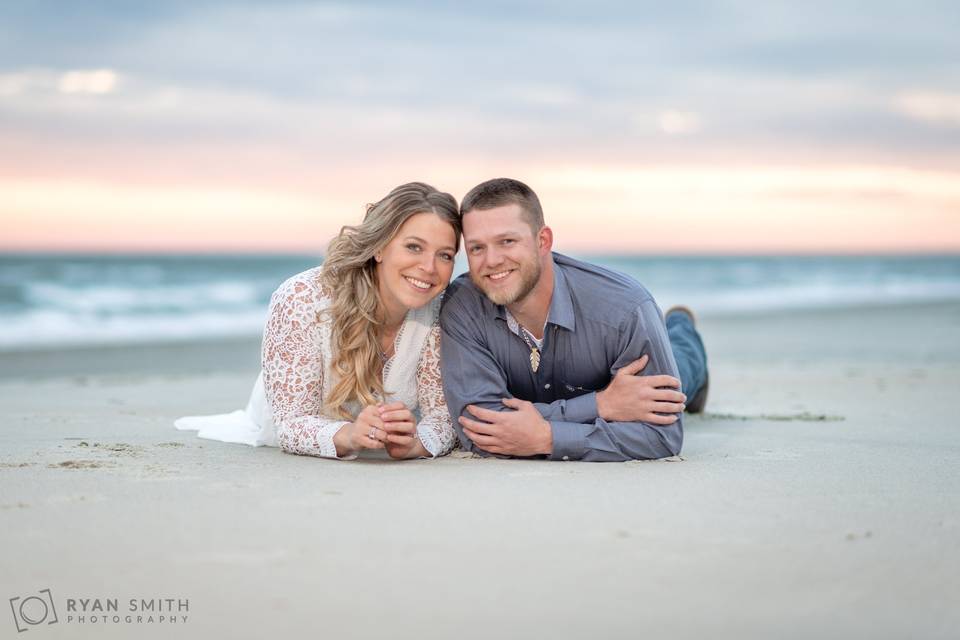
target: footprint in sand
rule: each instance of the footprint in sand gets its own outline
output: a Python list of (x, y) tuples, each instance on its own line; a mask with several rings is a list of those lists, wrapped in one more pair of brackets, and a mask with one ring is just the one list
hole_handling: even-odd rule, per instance
[(87, 448), (101, 452), (105, 452), (109, 455), (114, 456), (130, 456), (134, 457), (138, 456), (144, 452), (144, 448), (142, 447), (125, 443), (114, 443), (110, 444), (95, 442), (92, 445), (85, 441), (81, 441), (74, 447)]
[(747, 421), (751, 420), (772, 421), (826, 422), (844, 421), (845, 417), (840, 415), (818, 414), (805, 411), (803, 412), (788, 414), (767, 413), (755, 414), (713, 413), (706, 413), (703, 415), (704, 419), (721, 420), (728, 420)]
[(103, 462), (91, 460), (69, 460), (58, 463), (52, 463), (47, 465), (48, 468), (75, 469), (88, 469), (111, 468), (116, 466), (116, 464), (111, 462)]

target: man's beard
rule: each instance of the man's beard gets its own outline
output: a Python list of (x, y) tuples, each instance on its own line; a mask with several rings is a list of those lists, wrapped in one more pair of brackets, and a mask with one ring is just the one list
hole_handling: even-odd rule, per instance
[(541, 275), (541, 266), (539, 261), (535, 259), (528, 262), (519, 262), (517, 272), (520, 280), (513, 289), (504, 288), (497, 290), (489, 290), (486, 286), (489, 282), (485, 276), (475, 277), (471, 271), (471, 278), (476, 286), (494, 303), (498, 305), (510, 305), (526, 297), (536, 285)]

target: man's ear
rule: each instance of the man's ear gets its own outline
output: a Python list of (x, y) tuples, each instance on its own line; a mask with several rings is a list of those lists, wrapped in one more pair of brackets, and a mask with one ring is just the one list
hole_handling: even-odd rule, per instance
[(538, 233), (539, 252), (541, 256), (547, 255), (552, 251), (553, 237), (552, 229), (545, 225)]

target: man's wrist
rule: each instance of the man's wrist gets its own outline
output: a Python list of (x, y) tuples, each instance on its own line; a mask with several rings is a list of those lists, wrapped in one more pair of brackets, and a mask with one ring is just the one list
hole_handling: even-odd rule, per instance
[(596, 392), (595, 396), (596, 400), (597, 416), (605, 420), (607, 419), (606, 414), (606, 389)]
[(543, 430), (544, 435), (539, 453), (548, 456), (552, 455), (553, 449), (553, 437), (552, 426), (549, 421), (543, 420)]

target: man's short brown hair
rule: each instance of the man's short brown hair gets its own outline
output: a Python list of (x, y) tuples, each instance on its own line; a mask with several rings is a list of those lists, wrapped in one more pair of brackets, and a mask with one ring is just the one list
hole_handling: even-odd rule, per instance
[(486, 181), (476, 186), (467, 193), (461, 201), (460, 212), (461, 219), (469, 212), (475, 210), (486, 210), (510, 204), (516, 204), (521, 207), (525, 219), (535, 234), (539, 232), (545, 224), (542, 210), (538, 197), (532, 189), (520, 181), (508, 178), (498, 178)]

